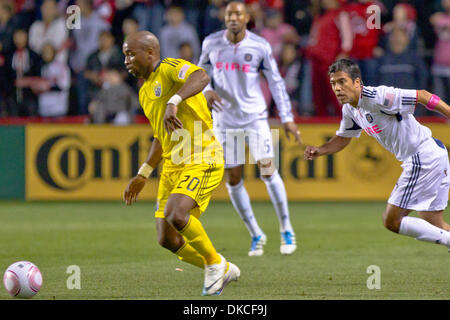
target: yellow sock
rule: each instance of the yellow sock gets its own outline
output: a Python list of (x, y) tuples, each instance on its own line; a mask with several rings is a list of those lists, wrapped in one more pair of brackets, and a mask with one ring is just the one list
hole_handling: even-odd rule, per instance
[(176, 254), (180, 260), (188, 263), (200, 268), (204, 269), (205, 260), (204, 259), (195, 249), (186, 242), (185, 243), (176, 253)]
[[(205, 260), (204, 259), (200, 254), (186, 242), (185, 243), (176, 253), (176, 254), (180, 260), (193, 265), (200, 268), (204, 269)], [(228, 272), (229, 267), (229, 263), (227, 260), (227, 267), (225, 273)]]
[(210, 265), (220, 263), (221, 259), (217, 253), (201, 223), (198, 219), (191, 215), (190, 216), (189, 221), (183, 229), (179, 233), (184, 236), (185, 239), (187, 239), (189, 245), (199, 253), (205, 260), (206, 264)]

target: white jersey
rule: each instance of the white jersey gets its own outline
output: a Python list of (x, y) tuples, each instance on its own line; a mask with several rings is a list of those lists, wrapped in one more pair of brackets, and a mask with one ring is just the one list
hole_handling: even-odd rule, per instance
[(267, 106), (260, 85), (260, 71), (263, 72), (268, 81), (270, 90), (279, 112), (282, 122), (293, 121), (290, 99), (286, 90), (284, 81), (278, 70), (277, 64), (272, 54), (272, 49), (269, 43), (263, 38), (247, 30), (244, 39), (235, 45), (226, 38), (226, 29), (207, 36), (203, 42), (199, 66), (205, 69), (212, 79), (210, 84), (204, 91), (214, 89), (222, 100), (223, 112), (213, 112), (214, 122), (219, 122), (222, 126), (231, 127), (238, 127), (243, 126), (259, 119), (267, 119)]
[(336, 134), (343, 137), (359, 137), (362, 130), (365, 130), (367, 134), (373, 137), (386, 149), (395, 155), (399, 161), (405, 161), (413, 155), (418, 152), (421, 145), (426, 142), (432, 141), (431, 136), (432, 134), (430, 129), (420, 124), (413, 115), (417, 101), (417, 90), (405, 90), (392, 87), (379, 86), (377, 87), (363, 87), (357, 108), (352, 107), (350, 104), (344, 104), (342, 110), (343, 115), (339, 129)]
[(56, 88), (56, 90), (50, 90), (39, 95), (39, 114), (44, 117), (53, 116), (63, 116), (67, 115), (69, 103), (69, 92), (71, 80), (70, 70), (66, 64), (56, 59), (50, 63), (43, 66), (41, 72), (41, 76), (49, 81), (51, 87)]

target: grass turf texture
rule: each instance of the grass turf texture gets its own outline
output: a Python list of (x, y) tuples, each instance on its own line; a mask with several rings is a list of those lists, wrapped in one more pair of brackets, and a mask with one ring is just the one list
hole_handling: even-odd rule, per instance
[[(380, 223), (385, 203), (290, 203), (291, 219), (297, 235), (298, 249), (293, 256), (281, 256), (279, 249), (280, 239), (277, 219), (271, 203), (254, 202), (253, 207), (260, 225), (269, 238), (263, 257), (247, 257), (250, 240), (247, 230), (229, 202), (212, 202), (201, 220), (218, 251), (241, 268), (241, 280), (230, 284), (221, 297), (202, 297), (203, 271), (180, 261), (171, 253), (157, 245), (153, 213), (155, 203), (143, 202), (128, 207), (118, 202), (17, 202), (5, 201), (0, 203), (0, 270), (4, 271), (14, 261), (29, 260), (36, 264), (43, 274), (44, 284), (35, 299), (262, 299), (448, 299), (450, 295), (448, 290), (449, 252), (442, 246), (425, 243), (389, 232)], [(69, 276), (65, 269), (71, 265), (78, 265), (81, 269), (81, 290), (67, 290), (66, 283)], [(372, 264), (381, 268), (381, 290), (368, 290), (366, 283), (369, 275), (366, 270)], [(2, 288), (0, 299), (11, 299)]]

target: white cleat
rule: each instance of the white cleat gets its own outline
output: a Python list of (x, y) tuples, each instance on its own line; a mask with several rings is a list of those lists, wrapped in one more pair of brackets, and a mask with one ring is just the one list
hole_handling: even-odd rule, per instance
[(227, 262), (225, 258), (220, 254), (219, 255), (221, 258), (221, 262), (217, 264), (209, 265), (205, 265), (205, 274), (204, 285), (202, 295), (216, 295), (220, 294), (223, 288), (223, 281), (227, 266)]
[(289, 231), (286, 231), (281, 233), (281, 241), (280, 250), (281, 254), (286, 255), (291, 255), (296, 249), (297, 248), (295, 235), (294, 233)]
[(225, 274), (223, 279), (223, 283), (222, 287), (219, 291), (218, 295), (220, 295), (225, 287), (232, 281), (236, 281), (239, 279), (240, 275), (240, 270), (237, 266), (232, 263), (229, 262), (228, 265), (229, 264), (228, 270)]
[(266, 244), (267, 240), (267, 238), (265, 234), (263, 234), (258, 236), (252, 237), (252, 241), (250, 250), (248, 253), (249, 256), (262, 256), (264, 252), (263, 250), (263, 246)]

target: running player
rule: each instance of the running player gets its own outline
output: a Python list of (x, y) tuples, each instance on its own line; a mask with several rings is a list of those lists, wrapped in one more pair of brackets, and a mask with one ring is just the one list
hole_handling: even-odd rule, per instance
[(209, 81), (209, 77), (204, 70), (182, 59), (160, 59), (160, 48), (158, 39), (151, 32), (143, 31), (128, 36), (123, 46), (126, 67), (134, 77), (146, 79), (139, 92), (140, 103), (154, 131), (154, 140), (147, 158), (136, 176), (131, 179), (124, 193), (124, 200), (128, 206), (136, 201), (153, 169), (164, 158), (157, 198), (156, 223), (159, 244), (177, 255), (179, 259), (206, 270), (202, 295), (217, 295), (221, 293), (225, 285), (232, 280), (237, 280), (241, 274), (239, 268), (217, 253), (199, 219), (202, 212), (206, 210), (213, 190), (219, 185), (223, 176), (223, 150), (212, 133), (212, 119), (202, 90)]
[[(320, 147), (307, 146), (303, 157), (308, 160), (340, 151), (347, 146), (352, 138), (360, 136), (362, 130), (377, 140), (382, 146), (395, 155), (398, 160), (402, 162), (403, 171), (390, 196), (383, 217), (383, 224), (390, 231), (425, 241), (450, 247), (450, 226), (443, 220), (443, 213), (448, 201), (450, 182), (450, 169), (447, 149), (441, 141), (432, 137), (432, 131), (418, 122), (413, 115), (417, 103), (424, 105), (427, 109), (437, 111), (450, 118), (450, 107), (438, 97), (424, 90), (405, 90), (387, 86), (369, 87), (363, 86), (359, 66), (350, 60), (341, 59), (330, 66), (329, 73), (331, 86), (338, 100), (343, 104), (340, 128), (332, 139)], [(419, 218), (407, 216), (413, 210), (418, 212)]]
[(246, 26), (250, 18), (244, 3), (238, 2), (230, 2), (225, 9), (226, 30), (219, 31), (206, 37), (203, 43), (199, 65), (205, 69), (212, 78), (211, 82), (203, 91), (213, 112), (214, 130), (225, 150), (225, 170), (226, 184), (232, 204), (244, 222), (252, 238), (251, 248), (248, 253), (251, 257), (263, 255), (263, 247), (267, 238), (256, 221), (250, 202), (249, 196), (244, 186), (242, 171), (244, 161), (232, 157), (237, 154), (243, 154), (244, 143), (234, 144), (235, 137), (243, 136), (248, 138), (250, 152), (261, 170), (261, 178), (265, 183), (280, 224), (281, 242), (280, 250), (282, 254), (291, 255), (296, 249), (295, 233), (291, 224), (285, 187), (282, 179), (275, 167), (272, 137), (268, 122), (268, 110), (260, 86), (260, 71), (263, 72), (269, 83), (270, 89), (277, 106), (287, 137), (292, 134), (298, 143), (301, 143), (300, 133), (293, 119), (290, 100), (286, 90), (284, 81), (280, 75), (269, 43), (263, 38), (247, 30)]

